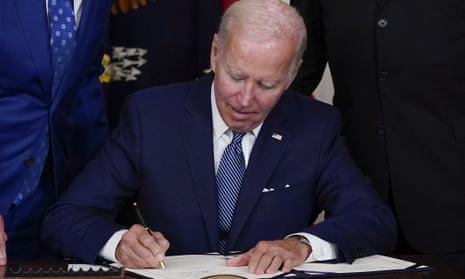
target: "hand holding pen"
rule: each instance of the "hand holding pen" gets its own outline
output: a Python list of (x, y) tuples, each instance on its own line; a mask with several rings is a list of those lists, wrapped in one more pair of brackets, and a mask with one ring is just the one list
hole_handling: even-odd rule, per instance
[[(148, 227), (138, 207), (136, 202), (133, 203), (136, 212), (141, 223), (145, 228), (149, 235), (154, 237), (154, 236), (151, 229)], [(165, 264), (163, 260), (160, 260), (160, 266), (164, 269), (166, 268)]]
[(142, 217), (136, 203), (134, 205), (142, 225), (136, 224), (132, 226), (126, 233), (124, 233), (116, 249), (115, 255), (118, 261), (124, 266), (130, 268), (149, 268), (160, 267), (165, 268), (165, 265), (163, 261), (165, 253), (169, 247), (169, 243), (162, 233), (150, 230), (147, 226), (144, 219)]

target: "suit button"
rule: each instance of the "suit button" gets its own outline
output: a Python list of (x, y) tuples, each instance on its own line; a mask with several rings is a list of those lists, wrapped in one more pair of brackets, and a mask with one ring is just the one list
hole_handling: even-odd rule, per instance
[(380, 19), (377, 23), (378, 26), (382, 28), (384, 28), (388, 25), (388, 21), (385, 19)]
[(34, 163), (34, 159), (31, 157), (26, 157), (23, 162), (26, 167), (32, 167)]
[(380, 73), (379, 78), (380, 82), (385, 82), (387, 79), (389, 75), (388, 73), (383, 71), (383, 72)]
[(379, 125), (377, 129), (377, 133), (380, 135), (384, 135), (385, 133), (385, 126), (383, 125)]

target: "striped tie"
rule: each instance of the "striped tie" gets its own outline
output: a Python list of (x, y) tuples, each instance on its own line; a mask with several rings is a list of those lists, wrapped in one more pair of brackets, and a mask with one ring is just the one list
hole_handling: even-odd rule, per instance
[(225, 149), (220, 161), (216, 177), (217, 190), (218, 194), (218, 205), (219, 229), (220, 241), (219, 245), (221, 253), (224, 253), (227, 241), (237, 199), (241, 186), (242, 181), (245, 171), (245, 163), (241, 143), (244, 133), (233, 132), (233, 140)]

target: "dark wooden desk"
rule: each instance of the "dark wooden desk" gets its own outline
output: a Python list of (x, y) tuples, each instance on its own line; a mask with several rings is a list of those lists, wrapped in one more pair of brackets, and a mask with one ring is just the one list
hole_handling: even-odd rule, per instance
[[(435, 257), (424, 255), (403, 255), (397, 257), (432, 267), (436, 270), (432, 271), (426, 272), (398, 272), (394, 273), (362, 275), (353, 276), (341, 275), (329, 277), (324, 277), (329, 279), (333, 278), (336, 279), (340, 278), (349, 279), (424, 279), (465, 279), (465, 275), (456, 273), (447, 263)], [(46, 266), (46, 267), (62, 265), (70, 262), (56, 261), (51, 262), (45, 261), (34, 261), (32, 262), (25, 262), (20, 264), (26, 264), (35, 267)], [(111, 278), (107, 276), (95, 277), (97, 276), (90, 277), (74, 277), (74, 279), (104, 279)], [(6, 267), (0, 267), (0, 279), (10, 279), (13, 277), (7, 277), (3, 276)], [(136, 279), (137, 277), (127, 274), (123, 275), (127, 279)], [(52, 278), (60, 278), (73, 279), (73, 277), (55, 276)], [(123, 278), (123, 276), (113, 276), (111, 279), (118, 278)], [(319, 278), (313, 276), (310, 278)], [(50, 276), (46, 278), (52, 279)], [(38, 276), (33, 278), (38, 279)], [(25, 276), (20, 278), (26, 278)]]
[(434, 256), (426, 255), (403, 255), (398, 257), (403, 259), (419, 263), (432, 267), (436, 270), (435, 271), (423, 274), (422, 275), (421, 279), (465, 279), (465, 274), (455, 271), (449, 266), (447, 262)]
[(68, 264), (76, 263), (73, 261), (60, 260), (46, 261), (38, 260), (36, 261), (9, 262), (7, 267), (3, 266), (0, 266), (0, 279), (18, 279), (23, 278), (46, 279), (58, 278), (65, 279), (125, 279), (125, 272), (116, 268), (101, 268), (84, 270), (80, 268), (76, 271), (68, 271)]

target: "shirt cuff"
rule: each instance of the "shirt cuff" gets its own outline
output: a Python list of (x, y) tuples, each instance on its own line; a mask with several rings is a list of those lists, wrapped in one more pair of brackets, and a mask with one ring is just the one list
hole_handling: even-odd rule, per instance
[(318, 237), (308, 233), (296, 233), (287, 236), (284, 238), (288, 238), (292, 236), (301, 236), (307, 238), (311, 245), (312, 251), (308, 257), (304, 262), (324, 261), (333, 260), (337, 258), (337, 245), (324, 240)]
[(107, 260), (115, 262), (118, 262), (115, 255), (117, 245), (118, 245), (121, 239), (123, 234), (127, 232), (129, 230), (123, 229), (125, 230), (120, 230), (114, 233), (105, 244), (99, 253), (100, 256)]

